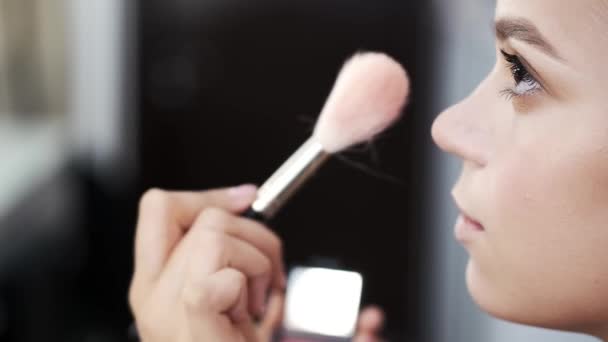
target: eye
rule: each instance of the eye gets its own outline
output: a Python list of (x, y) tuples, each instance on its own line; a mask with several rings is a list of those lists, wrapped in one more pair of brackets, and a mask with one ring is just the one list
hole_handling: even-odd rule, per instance
[(542, 86), (540, 84), (528, 70), (517, 55), (512, 55), (507, 53), (503, 50), (500, 51), (505, 60), (513, 78), (515, 85), (500, 92), (509, 99), (516, 97), (527, 96), (534, 94), (538, 91), (542, 90)]

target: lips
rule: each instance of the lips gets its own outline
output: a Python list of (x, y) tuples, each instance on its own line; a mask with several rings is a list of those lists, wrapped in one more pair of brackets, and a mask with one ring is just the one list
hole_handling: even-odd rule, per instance
[(473, 228), (478, 231), (483, 231), (485, 230), (482, 224), (472, 218), (462, 211), (461, 212), (461, 216), (464, 222), (463, 223)]
[(465, 223), (474, 227), (478, 230), (485, 230), (482, 225), (473, 215), (469, 214), (468, 210), (466, 210), (465, 202), (460, 200), (460, 196), (457, 195), (457, 190), (455, 187), (452, 191), (452, 198), (457, 207), (464, 222)]
[(485, 229), (481, 222), (476, 219), (468, 213), (460, 203), (461, 203), (454, 194), (454, 200), (460, 212), (460, 215), (456, 223), (454, 232), (456, 240), (457, 240), (466, 246), (473, 242), (477, 238), (485, 231)]
[(463, 223), (470, 226), (476, 230), (482, 231), (486, 230), (485, 229), (481, 223), (471, 215), (469, 213), (465, 208), (466, 207), (460, 203), (462, 203), (459, 199), (456, 194), (456, 190), (452, 191), (452, 196), (456, 205), (459, 210), (460, 214), (460, 218), (462, 219)]

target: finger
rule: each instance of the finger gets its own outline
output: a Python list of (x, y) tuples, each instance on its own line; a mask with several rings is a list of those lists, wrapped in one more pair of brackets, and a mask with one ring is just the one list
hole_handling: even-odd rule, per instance
[(187, 310), (195, 316), (211, 316), (219, 314), (227, 314), (236, 321), (242, 320), (247, 313), (246, 291), (247, 293), (247, 279), (245, 275), (237, 270), (230, 268), (226, 268), (207, 276), (203, 282), (197, 281), (187, 281), (182, 292), (182, 300)]
[(161, 272), (168, 258), (178, 242), (183, 236), (203, 209), (211, 206), (223, 208), (228, 211), (237, 212), (244, 210), (254, 200), (256, 191), (255, 186), (248, 185), (235, 188), (213, 190), (202, 192), (171, 192), (154, 189), (147, 192), (141, 199), (135, 245), (135, 277), (151, 281), (155, 280)]
[(251, 293), (250, 300), (249, 304), (250, 312), (254, 313), (257, 318), (262, 317), (266, 311), (266, 307), (267, 295), (271, 279), (269, 276), (258, 277), (252, 278), (249, 284), (249, 293)]
[(370, 306), (365, 309), (361, 312), (359, 317), (357, 330), (358, 334), (365, 335), (373, 335), (371, 336), (379, 335), (383, 328), (384, 322), (384, 315), (382, 310), (378, 307), (374, 306)]
[[(232, 324), (238, 326), (239, 330), (244, 336), (246, 341), (255, 341), (255, 328), (248, 309), (248, 288), (246, 275), (233, 268), (224, 268), (206, 278), (204, 285), (194, 281), (189, 283), (184, 289), (184, 299), (188, 313), (188, 318), (191, 322), (190, 326), (196, 331), (204, 330), (201, 336), (210, 336), (209, 333), (225, 325), (225, 322), (221, 322), (223, 314)], [(221, 336), (233, 329), (223, 329), (223, 331), (211, 334), (211, 336)], [(237, 340), (236, 334), (231, 340)]]
[(270, 341), (275, 332), (280, 326), (283, 320), (284, 306), (285, 295), (283, 291), (279, 290), (274, 290), (270, 295), (267, 306), (266, 312), (258, 328), (260, 338), (259, 341), (265, 342)]
[(209, 336), (222, 336), (228, 333), (233, 332), (232, 340), (236, 340), (238, 336), (233, 329), (225, 329), (225, 325), (247, 320), (247, 280), (245, 275), (235, 269), (227, 268), (208, 276), (204, 283), (192, 282), (187, 282), (182, 291), (182, 299), (187, 315), (192, 337), (198, 340), (202, 340)]
[[(268, 229), (257, 222), (236, 216), (224, 210), (216, 208), (206, 208), (198, 217), (183, 242), (175, 251), (166, 267), (168, 271), (165, 278), (173, 281), (180, 278), (182, 274), (186, 272), (188, 260), (192, 259), (190, 250), (204, 253), (197, 255), (194, 259), (201, 263), (209, 258), (208, 254), (210, 250), (217, 247), (212, 245), (214, 242), (206, 244), (211, 246), (204, 247), (205, 232), (213, 233), (215, 237), (222, 236), (231, 237), (251, 246), (262, 253), (271, 262), (271, 268), (261, 277), (255, 277), (251, 282), (251, 294), (250, 298), (252, 312), (258, 314), (266, 299), (266, 295), (271, 277), (273, 286), (277, 288), (285, 288), (285, 280), (280, 239)], [(224, 265), (214, 265), (219, 268)], [(202, 233), (203, 237), (196, 237)], [(215, 241), (218, 245), (222, 241)], [(241, 259), (239, 255), (234, 256)]]
[(255, 221), (237, 216), (220, 208), (208, 208), (201, 213), (193, 225), (198, 226), (202, 228), (227, 234), (251, 244), (261, 251), (271, 260), (273, 268), (273, 286), (279, 288), (284, 288), (286, 285), (286, 277), (284, 269), (284, 264), (282, 252), (282, 243), (279, 237), (269, 229), (263, 225)]
[[(225, 273), (232, 273), (239, 285), (239, 291), (238, 298), (234, 301), (227, 300), (225, 303), (218, 303), (217, 310), (223, 313), (227, 313), (232, 322), (236, 324), (247, 322), (249, 317), (248, 298), (248, 286), (246, 277), (238, 271), (234, 269), (225, 269), (218, 272), (218, 274)], [(223, 282), (219, 284), (222, 285)]]
[[(186, 274), (189, 282), (204, 283), (208, 276), (215, 273), (224, 268), (233, 268), (243, 273), (247, 278), (251, 279), (249, 297), (251, 312), (256, 313), (261, 312), (270, 278), (272, 266), (270, 260), (260, 251), (252, 245), (231, 236), (195, 227), (189, 234), (175, 252), (175, 263), (187, 263)], [(170, 284), (178, 289), (181, 285), (174, 280), (181, 278), (184, 271), (180, 265), (174, 265), (173, 258), (162, 280), (174, 283)], [(258, 283), (266, 284), (260, 286)]]
[(252, 246), (263, 253), (271, 261), (272, 267), (269, 273), (262, 276), (253, 278), (250, 283), (250, 311), (261, 317), (263, 313), (270, 281), (272, 276), (273, 287), (282, 289), (285, 287), (286, 277), (283, 269), (282, 248), (280, 239), (272, 232), (264, 226), (252, 220), (242, 218), (234, 215), (220, 208), (208, 208), (201, 213), (194, 224), (192, 229), (201, 230), (206, 230), (220, 234), (231, 236)]

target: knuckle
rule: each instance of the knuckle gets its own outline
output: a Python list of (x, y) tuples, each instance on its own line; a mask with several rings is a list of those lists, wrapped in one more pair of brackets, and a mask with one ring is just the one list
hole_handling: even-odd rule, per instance
[(212, 232), (203, 232), (199, 241), (201, 250), (208, 264), (209, 263), (216, 265), (221, 265), (227, 250), (229, 241), (228, 237), (223, 234)]
[(237, 283), (242, 286), (239, 287), (244, 287), (247, 283), (247, 278), (243, 273), (236, 271), (234, 272), (235, 276), (235, 283)]
[(210, 207), (203, 210), (200, 215), (197, 222), (202, 226), (207, 229), (211, 229), (223, 231), (227, 230), (228, 225), (229, 221), (229, 216), (226, 212), (218, 208)]
[(140, 294), (133, 285), (130, 287), (129, 294), (129, 302), (131, 309), (136, 325), (138, 334), (142, 338), (151, 334), (155, 331), (155, 325), (159, 320), (159, 318), (155, 316), (158, 314), (151, 307), (150, 309), (150, 305), (142, 302)]
[(136, 317), (138, 312), (139, 306), (139, 294), (136, 288), (135, 284), (131, 283), (128, 294), (128, 302), (131, 309), (131, 310)]
[(284, 248), (282, 240), (277, 236), (273, 234), (272, 244), (274, 249), (279, 257), (282, 256), (283, 252), (283, 248)]
[(188, 309), (193, 310), (198, 310), (199, 308), (206, 307), (212, 298), (213, 297), (208, 289), (206, 289), (204, 285), (199, 283), (197, 284), (193, 284), (190, 282), (183, 288), (181, 293), (182, 301), (183, 305)]
[(233, 269), (231, 269), (228, 277), (229, 281), (228, 283), (233, 286), (236, 290), (239, 290), (247, 285), (247, 278), (243, 273)]
[(181, 297), (184, 307), (191, 311), (201, 312), (212, 311), (216, 311), (225, 305), (226, 298), (236, 298), (241, 291), (247, 287), (247, 279), (245, 275), (235, 270), (229, 269), (224, 269), (221, 276), (221, 282), (217, 277), (213, 282), (208, 278), (203, 282), (188, 282), (186, 286), (182, 289)]
[(141, 283), (135, 280), (133, 280), (130, 285), (128, 291), (128, 303), (132, 313), (135, 318), (139, 320), (141, 316), (145, 314), (147, 310), (144, 309), (144, 306), (146, 306), (147, 298), (145, 287), (141, 285)]
[(247, 277), (242, 273), (234, 269), (225, 269), (223, 276), (224, 281), (221, 283), (215, 283), (216, 286), (208, 289), (209, 297), (206, 304), (215, 309), (221, 307), (221, 297), (224, 301), (227, 298), (237, 298), (242, 291), (247, 288)]
[(214, 252), (222, 252), (226, 248), (229, 241), (228, 237), (224, 234), (215, 232), (202, 232), (200, 242), (203, 248)]
[(146, 191), (142, 196), (139, 203), (139, 207), (140, 211), (155, 211), (160, 210), (169, 206), (170, 201), (170, 197), (168, 192), (157, 188), (153, 188)]
[(264, 257), (258, 264), (255, 274), (256, 277), (267, 277), (271, 275), (273, 270), (273, 268), (272, 264), (268, 259)]
[(235, 290), (237, 293), (241, 291), (241, 289), (246, 288), (248, 282), (247, 278), (243, 273), (235, 271), (233, 277), (232, 283), (235, 288)]
[(271, 260), (266, 257), (264, 257), (263, 260), (263, 264), (261, 265), (262, 269), (262, 274), (264, 275), (268, 275), (272, 272), (273, 268), (273, 266)]
[(158, 324), (159, 318), (154, 310), (142, 310), (139, 314), (135, 316), (135, 320), (137, 331), (142, 339), (143, 341), (149, 336), (155, 336), (157, 335), (156, 331), (158, 330)]

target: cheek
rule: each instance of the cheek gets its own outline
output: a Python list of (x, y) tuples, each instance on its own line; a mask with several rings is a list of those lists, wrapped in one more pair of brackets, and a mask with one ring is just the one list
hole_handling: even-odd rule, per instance
[[(471, 251), (472, 259), (466, 276), (472, 293), (484, 308), (497, 316), (524, 323), (560, 328), (579, 319), (608, 319), (608, 159), (599, 144), (592, 143), (584, 135), (580, 140), (564, 143), (563, 139), (545, 139), (543, 144), (538, 143), (512, 147), (482, 173), (479, 183), (485, 185), (482, 198), (488, 199), (484, 207), (487, 238), (478, 250)], [(566, 146), (550, 148), (546, 146)]]

